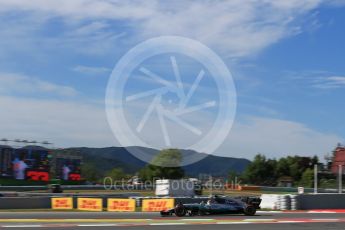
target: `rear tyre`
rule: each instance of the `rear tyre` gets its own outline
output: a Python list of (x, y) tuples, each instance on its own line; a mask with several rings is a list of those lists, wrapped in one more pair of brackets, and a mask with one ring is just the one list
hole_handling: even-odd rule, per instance
[(247, 206), (244, 210), (244, 214), (248, 216), (254, 216), (256, 214), (256, 210), (255, 207), (251, 206)]
[(187, 214), (187, 210), (185, 208), (182, 204), (180, 204), (176, 206), (174, 212), (175, 210), (175, 215), (178, 217), (183, 217)]

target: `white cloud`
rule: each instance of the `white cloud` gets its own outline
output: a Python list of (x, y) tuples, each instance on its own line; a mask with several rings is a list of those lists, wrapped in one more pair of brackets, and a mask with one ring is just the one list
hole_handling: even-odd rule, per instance
[(36, 78), (23, 75), (19, 74), (7, 73), (0, 73), (0, 94), (11, 95), (15, 94), (20, 95), (34, 95), (42, 96), (44, 95), (49, 96), (53, 96), (55, 95), (67, 97), (75, 96), (79, 93), (75, 89), (69, 86), (62, 85), (56, 84)]
[(78, 23), (67, 26), (58, 36), (46, 38), (37, 38), (49, 49), (52, 47), (58, 47), (62, 49), (66, 49), (80, 53), (90, 55), (103, 55), (113, 51), (119, 44), (120, 39), (126, 35), (126, 32), (113, 31), (112, 27), (108, 22), (97, 22), (85, 23)]
[(0, 97), (0, 102), (1, 114), (0, 112), (1, 127), (0, 136), (10, 139), (14, 139), (18, 138), (22, 139), (42, 141), (42, 140), (48, 140), (56, 145), (54, 147), (80, 146), (99, 147), (119, 145), (114, 140), (107, 123), (104, 112), (104, 108), (96, 105), (67, 101), (48, 100), (7, 97)]
[(87, 66), (79, 65), (73, 68), (73, 70), (77, 72), (88, 74), (94, 75), (108, 73), (112, 70), (110, 69), (105, 67), (101, 67)]
[(303, 84), (294, 84), (294, 85), (318, 89), (326, 90), (330, 90), (334, 89), (343, 88), (345, 87), (345, 76), (339, 75), (336, 74), (328, 71), (316, 70), (312, 70), (314, 71), (308, 70), (310, 71), (294, 72), (288, 71), (283, 74), (287, 77), (283, 78), (286, 79), (281, 83), (291, 83), (291, 81), (299, 81)]
[(245, 4), (241, 1), (218, 1), (214, 2), (208, 1), (194, 1), (187, 4), (179, 2), (175, 4), (171, 4), (167, 7), (162, 6), (155, 14), (142, 23), (142, 31), (145, 35), (150, 36), (166, 34), (176, 34), (191, 37), (199, 40), (213, 47), (226, 52), (230, 56), (242, 56), (251, 55), (276, 42), (285, 37), (299, 32), (299, 28), (291, 24), (295, 17), (312, 9), (318, 5), (317, 3), (313, 4), (300, 4), (298, 1), (293, 4), (282, 5), (274, 3), (274, 1), (265, 2), (261, 1), (249, 1)]
[[(58, 147), (79, 146), (102, 147), (119, 145), (109, 128), (106, 118), (103, 106), (98, 104), (89, 104), (80, 102), (33, 99), (24, 99), (9, 97), (0, 97), (0, 104), (1, 111), (0, 118), (2, 122), (0, 133), (0, 137), (5, 137), (10, 139), (21, 138), (31, 140), (48, 140), (54, 143)], [(275, 119), (256, 117), (251, 117), (244, 121), (236, 121), (230, 134), (226, 140), (216, 153), (224, 156), (235, 157), (244, 157), (250, 159), (258, 152), (265, 154), (270, 157), (279, 157), (289, 154), (312, 155), (316, 154), (321, 157), (326, 153), (331, 151), (337, 143), (344, 140), (339, 136), (314, 130), (300, 123), (286, 120)], [(145, 139), (155, 142), (161, 137), (161, 131), (157, 123), (150, 121), (145, 129), (150, 131), (145, 133), (145, 135), (151, 135)], [(176, 128), (171, 128), (174, 138), (174, 143), (184, 145), (190, 141), (195, 141), (193, 135), (176, 135)], [(205, 116), (198, 116), (196, 120), (201, 130), (209, 126), (209, 117)]]
[(323, 89), (327, 89), (344, 88), (345, 86), (345, 76), (331, 76), (329, 77), (325, 77), (316, 79), (313, 84), (312, 86), (316, 88)]
[(152, 1), (139, 1), (103, 0), (75, 0), (71, 1), (67, 0), (58, 1), (52, 0), (33, 0), (29, 1), (23, 0), (0, 0), (0, 8), (2, 11), (11, 10), (40, 11), (61, 16), (65, 16), (79, 19), (90, 18), (88, 19), (99, 18), (128, 19), (140, 19), (148, 16), (153, 8), (151, 5), (156, 3)]
[(251, 117), (246, 120), (247, 121), (235, 123), (227, 141), (219, 148), (218, 153), (226, 155), (226, 153), (233, 154), (233, 156), (243, 156), (251, 159), (256, 153), (262, 153), (270, 157), (278, 157), (295, 154), (308, 156), (317, 155), (321, 157), (326, 153), (330, 152), (335, 147), (337, 143), (345, 141), (344, 139), (334, 134), (317, 131), (300, 123), (286, 120), (256, 117)]
[(345, 6), (345, 1), (343, 0), (328, 0), (328, 2), (327, 0), (328, 4), (336, 6)]
[[(75, 24), (72, 30), (74, 35), (102, 31), (99, 35), (103, 41), (100, 45), (103, 51), (108, 47), (107, 42), (114, 43), (112, 39), (108, 40), (104, 39), (111, 36), (111, 32), (103, 30), (112, 28), (118, 31), (123, 30), (133, 32), (126, 39), (135, 37), (141, 40), (151, 36), (166, 35), (179, 35), (194, 38), (203, 42), (232, 57), (252, 55), (274, 43), (282, 39), (304, 31), (299, 21), (304, 19), (304, 15), (315, 9), (323, 3), (329, 4), (334, 1), (324, 0), (291, 0), (287, 1), (251, 0), (243, 2), (243, 0), (221, 1), (136, 1), (101, 0), (94, 1), (86, 0), (64, 0), (60, 1), (48, 0), (33, 0), (29, 1), (17, 0), (0, 0), (0, 11), (15, 11), (20, 10), (42, 14), (48, 17), (60, 17), (67, 18), (66, 23)], [(87, 36), (87, 39), (95, 39), (95, 34), (91, 37)], [(104, 22), (104, 20), (109, 20), (115, 23)], [(77, 46), (77, 40), (73, 45)], [(85, 44), (79, 44), (85, 48)]]

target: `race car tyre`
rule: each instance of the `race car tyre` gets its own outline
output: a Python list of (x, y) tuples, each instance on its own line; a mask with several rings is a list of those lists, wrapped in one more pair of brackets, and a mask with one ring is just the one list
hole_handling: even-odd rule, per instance
[(251, 206), (247, 206), (244, 210), (244, 214), (248, 216), (254, 216), (256, 212), (256, 211), (255, 207)]
[(175, 215), (178, 217), (182, 217), (186, 215), (187, 213), (187, 211), (183, 205), (180, 204), (176, 206), (174, 212), (175, 210)]

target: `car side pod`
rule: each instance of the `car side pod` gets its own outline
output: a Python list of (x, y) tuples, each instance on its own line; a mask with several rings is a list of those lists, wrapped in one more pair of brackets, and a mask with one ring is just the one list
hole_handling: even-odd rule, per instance
[(178, 203), (180, 204), (177, 204), (174, 210), (176, 216), (179, 217), (183, 217), (187, 214), (187, 210), (186, 209), (182, 203)]
[(164, 211), (160, 211), (161, 216), (164, 217), (172, 216), (173, 212), (170, 210), (166, 210), (168, 211), (162, 210)]

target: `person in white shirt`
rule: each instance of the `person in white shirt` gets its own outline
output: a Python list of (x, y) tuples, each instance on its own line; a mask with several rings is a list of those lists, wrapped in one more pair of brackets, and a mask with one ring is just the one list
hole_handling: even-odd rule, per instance
[(66, 165), (64, 165), (63, 168), (63, 180), (68, 180), (69, 178), (69, 173), (71, 172), (70, 168)]
[(17, 159), (19, 158), (15, 158), (15, 160), (13, 162), (13, 168), (14, 174), (14, 178), (20, 180), (24, 180), (25, 178), (25, 171), (28, 167), (28, 165), (22, 160)]

